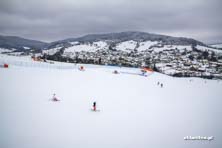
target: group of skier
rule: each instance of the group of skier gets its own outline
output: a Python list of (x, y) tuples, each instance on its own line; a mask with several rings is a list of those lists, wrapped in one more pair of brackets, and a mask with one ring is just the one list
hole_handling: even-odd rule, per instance
[(159, 80), (157, 84), (159, 87), (159, 84), (162, 89), (163, 87), (163, 83), (160, 83)]

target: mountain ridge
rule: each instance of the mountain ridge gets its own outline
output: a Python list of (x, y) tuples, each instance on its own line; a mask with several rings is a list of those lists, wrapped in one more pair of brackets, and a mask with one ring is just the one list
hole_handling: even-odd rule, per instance
[(102, 41), (106, 40), (116, 42), (116, 43), (130, 40), (139, 41), (149, 41), (147, 40), (154, 41), (161, 41), (164, 43), (162, 44), (171, 45), (194, 45), (194, 46), (198, 45), (207, 46), (207, 45), (197, 40), (191, 38), (181, 37), (172, 37), (172, 36), (156, 34), (143, 32), (135, 31), (128, 31), (126, 32), (109, 33), (101, 34), (89, 34), (81, 37), (73, 38), (68, 38), (66, 39), (53, 42), (50, 43), (49, 48), (52, 48), (59, 44), (66, 44), (69, 42), (79, 41), (80, 42), (93, 42), (102, 40)]
[(48, 43), (36, 40), (33, 40), (20, 37), (16, 36), (6, 36), (0, 35), (0, 48), (12, 49), (14, 48), (15, 49), (24, 50), (24, 47), (28, 47), (37, 49), (41, 50), (46, 49), (53, 48), (61, 44), (66, 46), (70, 46), (70, 42), (74, 42), (76, 41), (81, 42), (85, 42), (104, 41), (108, 41), (116, 43), (130, 40), (139, 41), (149, 41), (147, 40), (154, 41), (161, 41), (163, 44), (168, 45), (195, 45), (193, 46), (199, 45), (208, 47), (207, 46), (207, 45), (200, 41), (196, 40), (192, 38), (182, 37), (176, 37), (165, 35), (149, 33), (137, 31), (128, 31), (124, 32), (111, 33), (95, 34), (89, 34), (82, 36), (74, 38), (69, 38)]
[(0, 35), (0, 48), (13, 49), (20, 50), (24, 50), (28, 48), (29, 49), (33, 48), (36, 49), (41, 49), (47, 45), (48, 43), (40, 41), (28, 39), (16, 36), (8, 36)]

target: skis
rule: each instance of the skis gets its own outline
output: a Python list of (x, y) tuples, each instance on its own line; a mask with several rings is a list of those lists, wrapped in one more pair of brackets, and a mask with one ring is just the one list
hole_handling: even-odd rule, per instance
[(143, 74), (137, 74), (141, 76), (147, 77), (147, 75)]
[(50, 99), (49, 100), (49, 101), (56, 102), (60, 102), (60, 100), (56, 99), (52, 99), (54, 98)]
[(100, 112), (100, 110), (95, 110), (91, 109), (92, 112)]

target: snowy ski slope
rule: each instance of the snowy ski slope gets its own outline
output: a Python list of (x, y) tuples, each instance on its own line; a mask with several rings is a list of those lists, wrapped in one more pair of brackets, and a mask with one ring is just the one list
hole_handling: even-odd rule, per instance
[[(84, 65), (85, 71), (78, 71), (79, 65), (56, 63), (54, 68), (44, 68), (44, 66), (33, 66), (17, 65), (12, 63), (8, 69), (0, 68), (0, 120), (0, 134), (1, 132), (0, 145), (1, 148), (149, 148), (209, 148), (220, 148), (222, 144), (221, 137), (222, 137), (221, 124), (222, 102), (221, 98), (222, 94), (222, 82), (217, 80), (206, 80), (198, 78), (175, 78), (157, 73), (150, 74), (146, 77), (139, 75), (141, 70), (134, 68), (125, 68), (91, 65)], [(214, 140), (210, 141), (194, 141), (184, 140), (184, 136), (214, 136)], [(93, 101), (97, 101), (98, 108), (101, 112), (92, 112), (91, 109)], [(52, 102), (50, 100), (54, 92), (61, 102)], [(56, 65), (65, 66), (74, 66), (66, 69), (56, 68)], [(17, 57), (7, 57), (13, 61), (18, 61)], [(33, 62), (28, 58), (21, 58), (28, 63)], [(121, 74), (112, 74), (113, 70), (117, 70)], [(156, 84), (158, 82), (163, 83), (163, 88)]]

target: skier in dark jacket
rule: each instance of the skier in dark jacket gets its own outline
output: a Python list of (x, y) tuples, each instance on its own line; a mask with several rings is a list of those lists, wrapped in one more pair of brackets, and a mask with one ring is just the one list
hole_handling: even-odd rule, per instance
[(93, 102), (93, 110), (96, 111), (96, 102)]
[(161, 89), (163, 87), (163, 83), (161, 83)]

